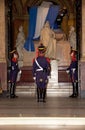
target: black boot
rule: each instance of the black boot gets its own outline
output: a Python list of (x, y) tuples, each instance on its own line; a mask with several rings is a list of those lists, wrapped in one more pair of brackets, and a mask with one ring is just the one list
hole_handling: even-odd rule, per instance
[(40, 91), (38, 87), (37, 88), (37, 102), (41, 101), (40, 100)]
[(70, 97), (74, 98), (77, 97), (76, 87), (76, 83), (74, 82), (72, 83), (73, 89), (73, 93)]
[(17, 97), (15, 93), (16, 89), (16, 83), (13, 83), (13, 98), (17, 98), (18, 96)]
[(15, 95), (15, 91), (16, 87), (15, 83), (11, 83), (10, 92), (10, 98), (16, 98), (19, 97)]
[(76, 82), (76, 96), (80, 95), (79, 94), (78, 86), (78, 82)]
[(46, 99), (46, 88), (43, 88), (43, 102), (46, 102), (45, 97)]
[(13, 83), (13, 92), (12, 95), (14, 99), (15, 97), (15, 83)]
[(11, 88), (9, 88), (10, 98), (12, 97), (12, 84), (11, 82), (9, 87)]
[(40, 99), (44, 98), (43, 97), (43, 94), (42, 96), (43, 92), (43, 90), (44, 89), (40, 88)]
[(76, 86), (76, 82), (74, 82), (73, 85), (73, 96), (71, 97), (76, 98), (77, 97), (77, 93)]

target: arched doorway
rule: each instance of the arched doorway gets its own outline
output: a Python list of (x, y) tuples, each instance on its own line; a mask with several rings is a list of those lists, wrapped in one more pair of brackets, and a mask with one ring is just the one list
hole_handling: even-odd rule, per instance
[[(8, 42), (9, 42), (8, 44), (10, 49), (12, 50), (15, 46), (16, 38), (18, 31), (19, 26), (22, 25), (24, 26), (24, 29), (26, 37), (27, 37), (28, 33), (28, 16), (27, 12), (24, 16), (23, 11), (23, 5), (22, 8), (19, 6), (19, 10), (17, 10), (18, 5), (17, 7), (16, 4), (19, 5), (19, 3), (17, 3), (20, 2), (20, 4), (21, 6), (21, 2), (21, 1), (18, 1), (18, 2), (16, 1), (15, 2), (10, 0), (9, 1), (10, 5), (9, 3), (10, 14), (8, 22), (8, 29), (9, 29), (8, 34), (9, 34), (8, 39), (9, 39)], [(76, 27), (77, 39), (77, 43), (78, 55), (78, 59), (79, 61), (81, 49), (80, 48), (81, 34), (80, 36), (81, 29), (80, 25), (81, 27), (80, 21), (82, 20), (78, 17), (81, 17), (81, 1), (78, 2), (75, 0), (74, 3), (71, 3), (74, 5), (73, 12), (72, 11), (71, 9), (71, 12), (68, 13), (70, 13), (69, 26), (71, 25), (73, 25)], [(32, 75), (31, 70), (32, 72), (32, 68), (29, 64), (29, 68), (27, 62), (26, 65), (22, 68), (23, 74), (26, 74), (22, 76), (21, 81), (26, 82), (33, 82)], [(68, 77), (65, 72), (66, 66), (62, 68), (62, 67), (61, 65), (58, 73), (59, 75), (59, 82), (62, 83), (67, 83), (69, 82)], [(66, 25), (63, 22), (63, 27), (64, 29)], [(63, 4), (61, 3), (57, 3), (59, 4), (63, 6)], [(68, 5), (67, 8), (70, 6), (67, 4), (64, 6)], [(18, 15), (15, 15), (17, 11)], [(68, 32), (69, 28), (68, 26), (67, 30)], [(27, 8), (24, 5), (25, 9)], [(26, 57), (27, 52), (25, 55)], [(9, 32), (13, 32), (11, 33), (9, 33)], [(30, 61), (32, 59), (31, 57)], [(29, 78), (29, 79), (27, 78), (28, 76)], [(74, 12), (74, 15), (73, 13)]]

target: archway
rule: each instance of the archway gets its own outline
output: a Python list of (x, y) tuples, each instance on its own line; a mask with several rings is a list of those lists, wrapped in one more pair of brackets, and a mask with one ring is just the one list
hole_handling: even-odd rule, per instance
[[(10, 26), (9, 24), (9, 29), (12, 29), (13, 31), (12, 36), (11, 35), (12, 34), (9, 34), (10, 36), (10, 41), (11, 39), (12, 38), (12, 40), (9, 44), (10, 47), (11, 45), (11, 49), (13, 49), (15, 45), (15, 42), (18, 31), (17, 31), (20, 25), (23, 25), (24, 27), (24, 29), (26, 37), (27, 37), (28, 33), (28, 28), (27, 30), (28, 22), (28, 15), (24, 15), (23, 19), (22, 16), (23, 10), (22, 12), (21, 7), (18, 13), (20, 14), (16, 16), (15, 15), (13, 11), (17, 11), (15, 10), (14, 9), (14, 5), (16, 8), (16, 3), (18, 4), (17, 2), (13, 2), (12, 5), (12, 13), (10, 17), (12, 16), (12, 19), (10, 19), (12, 23), (12, 26), (10, 22), (9, 21)], [(71, 24), (74, 25), (76, 27), (76, 31), (78, 34), (77, 35), (77, 40), (78, 56), (78, 60), (80, 56), (80, 40), (81, 38), (80, 33), (78, 33), (78, 32), (82, 31), (80, 29), (80, 25), (78, 23), (80, 22), (79, 17), (81, 16), (80, 11), (80, 9), (79, 8), (81, 3), (77, 3), (77, 1), (74, 1), (74, 9), (76, 6), (76, 11), (75, 9), (74, 14), (73, 16), (73, 12), (68, 12), (70, 13), (69, 17), (70, 15), (69, 22), (69, 27)], [(25, 75), (21, 77), (21, 81), (26, 82), (33, 82), (31, 71), (32, 68), (30, 63), (29, 65), (28, 64), (26, 61), (23, 67), (22, 70)], [(59, 82), (62, 83), (62, 82), (64, 83), (68, 83), (69, 81), (68, 82), (68, 77), (65, 72), (66, 67), (62, 69), (62, 66), (60, 66), (59, 71), (58, 73), (60, 78), (59, 77)], [(29, 51), (29, 56), (30, 58), (31, 53)], [(65, 27), (64, 22), (62, 26)], [(26, 51), (25, 57), (28, 53)], [(31, 57), (31, 59), (29, 58), (31, 60), (33, 59)], [(27, 72), (29, 73), (27, 74), (25, 73)], [(29, 79), (27, 78), (28, 76), (29, 78)], [(11, 6), (10, 9), (11, 11)], [(76, 12), (78, 11), (79, 13)], [(12, 42), (13, 44), (10, 43)], [(10, 0), (9, 2), (11, 2)], [(27, 60), (26, 58), (25, 62), (26, 60)], [(26, 67), (28, 66), (30, 67)], [(61, 4), (62, 6), (62, 3)], [(67, 7), (68, 9), (68, 6)], [(77, 21), (79, 22), (76, 22)], [(27, 70), (26, 69), (27, 68)], [(25, 71), (26, 70), (26, 72)]]

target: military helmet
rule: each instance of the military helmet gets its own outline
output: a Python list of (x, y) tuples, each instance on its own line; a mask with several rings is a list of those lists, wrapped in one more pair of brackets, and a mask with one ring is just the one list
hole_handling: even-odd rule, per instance
[(46, 47), (41, 43), (38, 47), (38, 51), (41, 53), (45, 53), (46, 49)]

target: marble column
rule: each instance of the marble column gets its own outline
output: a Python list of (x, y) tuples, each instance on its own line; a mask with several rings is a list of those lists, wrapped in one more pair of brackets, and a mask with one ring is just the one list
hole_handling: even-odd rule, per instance
[(85, 0), (82, 0), (82, 43), (81, 47), (82, 51), (82, 55), (81, 60), (84, 60), (85, 62)]
[(80, 83), (79, 81), (79, 87), (81, 91), (80, 90), (80, 95), (82, 98), (85, 97), (85, 0), (82, 0), (82, 37), (81, 50), (81, 57), (79, 63), (79, 79)]
[(6, 32), (5, 21), (6, 23), (5, 18), (5, 0), (0, 0), (0, 79), (1, 83), (0, 84), (0, 88), (1, 86), (3, 91), (7, 90), (7, 69), (6, 54)]

